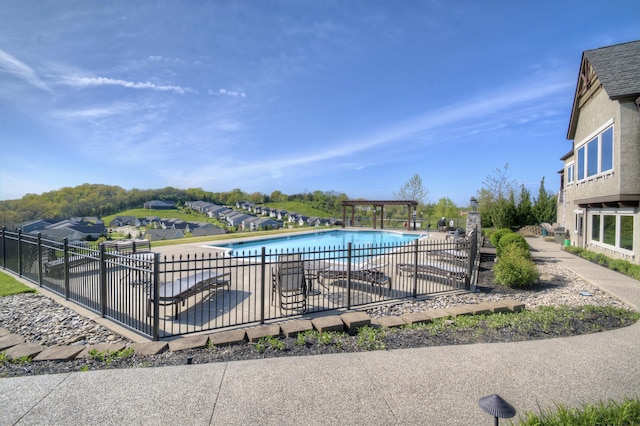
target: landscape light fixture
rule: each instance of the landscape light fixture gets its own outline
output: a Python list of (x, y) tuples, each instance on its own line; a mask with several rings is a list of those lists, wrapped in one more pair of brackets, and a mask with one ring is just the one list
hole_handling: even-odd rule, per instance
[(470, 199), (470, 205), (473, 211), (476, 211), (478, 206), (478, 200), (474, 197), (472, 196)]
[(499, 418), (511, 418), (515, 416), (516, 412), (515, 408), (498, 395), (494, 394), (492, 395), (486, 396), (479, 399), (478, 403), (481, 408), (486, 412), (493, 416), (494, 416), (494, 425), (498, 425)]

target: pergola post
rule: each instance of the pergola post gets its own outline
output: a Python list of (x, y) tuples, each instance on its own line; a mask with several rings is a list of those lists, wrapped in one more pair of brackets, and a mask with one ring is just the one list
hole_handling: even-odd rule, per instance
[(377, 210), (375, 205), (373, 205), (373, 229), (376, 229), (377, 216), (376, 215)]

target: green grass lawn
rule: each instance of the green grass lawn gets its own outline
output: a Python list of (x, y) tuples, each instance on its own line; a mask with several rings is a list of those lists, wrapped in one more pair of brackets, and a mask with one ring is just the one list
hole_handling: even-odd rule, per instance
[(5, 273), (0, 271), (0, 297), (23, 293), (34, 293), (37, 291), (21, 283), (11, 276)]

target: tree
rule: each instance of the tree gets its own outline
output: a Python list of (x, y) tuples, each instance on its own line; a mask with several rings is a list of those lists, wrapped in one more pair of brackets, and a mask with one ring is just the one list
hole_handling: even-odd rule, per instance
[(491, 222), (495, 228), (511, 228), (515, 226), (516, 218), (516, 214), (515, 197), (512, 191), (508, 199), (502, 198), (494, 202), (490, 210), (490, 214)]
[(285, 193), (284, 195), (280, 190), (275, 190), (271, 193), (270, 197), (270, 201), (276, 203), (288, 202), (288, 197)]
[(417, 201), (422, 204), (426, 203), (428, 200), (428, 190), (424, 188), (422, 180), (420, 176), (416, 173), (406, 182), (401, 186), (398, 193), (394, 193), (394, 198), (402, 200), (413, 200)]
[(538, 198), (536, 199), (532, 209), (533, 211), (534, 218), (537, 224), (544, 223), (552, 223), (556, 221), (557, 217), (557, 212), (556, 195), (549, 195), (546, 190), (544, 184), (544, 176), (540, 183)]
[(458, 217), (458, 207), (454, 204), (452, 200), (446, 197), (442, 197), (444, 198), (439, 199), (434, 208), (433, 211), (434, 216), (438, 218), (444, 217), (449, 218)]
[(491, 197), (491, 201), (496, 201), (501, 199), (505, 199), (513, 192), (515, 192), (516, 186), (516, 181), (512, 179), (508, 171), (508, 163), (506, 163), (503, 169), (496, 168), (493, 173), (487, 176), (483, 182), (483, 188), (487, 190)]
[(514, 195), (516, 187), (516, 181), (512, 179), (508, 171), (508, 162), (503, 169), (496, 168), (493, 173), (487, 176), (483, 182), (483, 186), (478, 195), (478, 204), (483, 226), (504, 227), (499, 225), (495, 222), (502, 224), (509, 224), (506, 228), (515, 225), (515, 199), (513, 204), (506, 199)]
[(525, 188), (522, 184), (517, 209), (517, 225), (520, 226), (532, 225), (535, 224), (534, 216), (533, 215), (532, 204), (529, 190)]

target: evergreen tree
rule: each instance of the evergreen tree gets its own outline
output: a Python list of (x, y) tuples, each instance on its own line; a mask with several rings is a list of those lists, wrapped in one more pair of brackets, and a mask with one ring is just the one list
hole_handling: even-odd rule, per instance
[(530, 192), (524, 185), (521, 185), (521, 189), (519, 198), (519, 202), (517, 208), (517, 225), (521, 227), (523, 226), (535, 224), (532, 207), (532, 203), (531, 199)]
[(538, 196), (533, 206), (533, 211), (534, 219), (536, 224), (545, 223), (552, 223), (556, 221), (557, 210), (556, 199), (556, 195), (549, 195), (546, 190), (544, 184), (544, 177), (543, 177), (540, 184)]

